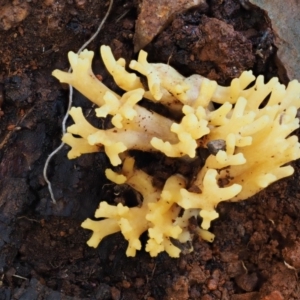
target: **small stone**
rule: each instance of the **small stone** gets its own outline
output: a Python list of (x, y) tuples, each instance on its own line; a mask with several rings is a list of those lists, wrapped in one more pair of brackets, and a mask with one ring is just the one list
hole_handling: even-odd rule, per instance
[(122, 286), (127, 289), (130, 288), (131, 285), (129, 281), (125, 280), (122, 281)]
[(54, 0), (45, 0), (44, 3), (46, 6), (50, 6), (54, 4)]
[(229, 263), (235, 261), (239, 260), (238, 259), (238, 255), (234, 253), (230, 252), (223, 251), (225, 252), (221, 252), (220, 255), (222, 262), (226, 262)]
[(111, 299), (111, 291), (110, 286), (104, 283), (100, 283), (98, 289), (96, 291), (96, 299), (107, 300)]
[(278, 291), (274, 291), (272, 292), (268, 295), (263, 298), (262, 300), (284, 300), (284, 298), (280, 292)]
[(193, 283), (198, 283), (196, 284), (204, 283), (206, 279), (206, 276), (204, 272), (198, 264), (195, 263), (193, 264), (188, 276), (190, 282)]
[(136, 278), (135, 283), (135, 287), (138, 288), (142, 287), (145, 283), (145, 280), (142, 278)]
[(208, 142), (207, 145), (207, 147), (209, 151), (212, 155), (216, 155), (220, 150), (226, 151), (226, 144), (225, 140), (219, 139), (215, 140), (213, 140)]
[(217, 280), (213, 278), (211, 279), (209, 279), (207, 283), (207, 288), (212, 291), (212, 290), (216, 290), (218, 286), (218, 280)]
[(75, 0), (75, 4), (77, 8), (82, 9), (84, 9), (86, 2), (86, 0)]
[(233, 278), (241, 275), (245, 273), (246, 271), (241, 261), (234, 261), (236, 262), (228, 263), (227, 268), (227, 272), (231, 279), (232, 278)]
[(236, 277), (235, 280), (236, 284), (242, 289), (245, 291), (250, 292), (254, 290), (257, 285), (258, 279), (258, 278), (255, 272), (251, 274), (244, 274)]
[(74, 233), (75, 231), (75, 229), (74, 228), (70, 228), (68, 231), (68, 232), (70, 235)]
[(111, 287), (110, 291), (111, 293), (112, 300), (119, 300), (121, 296), (121, 294), (120, 290), (119, 290), (115, 287)]

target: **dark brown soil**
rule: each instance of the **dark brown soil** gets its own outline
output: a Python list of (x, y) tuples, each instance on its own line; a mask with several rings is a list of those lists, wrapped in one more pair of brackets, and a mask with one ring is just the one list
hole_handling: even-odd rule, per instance
[[(107, 237), (96, 250), (85, 245), (90, 233), (79, 226), (86, 217), (92, 217), (99, 202), (104, 199), (113, 203), (123, 199), (128, 202), (134, 193), (127, 188), (116, 187), (105, 179), (104, 171), (109, 162), (103, 153), (85, 155), (71, 162), (66, 158), (67, 146), (52, 160), (49, 171), (57, 203), (52, 205), (42, 172), (46, 158), (61, 141), (61, 122), (67, 106), (67, 92), (51, 75), (52, 69), (68, 69), (67, 53), (71, 50), (77, 51), (96, 29), (108, 8), (108, 1), (63, 0), (1, 1), (0, 8), (1, 59), (0, 66), (0, 300), (15, 299), (76, 299), (123, 300), (146, 299), (257, 300), (300, 299), (298, 272), (300, 268), (300, 189), (299, 182), (300, 162), (294, 162), (295, 175), (273, 185), (248, 201), (237, 203), (222, 203), (218, 208), (221, 217), (213, 223), (212, 230), (217, 236), (213, 244), (195, 238), (193, 253), (172, 260), (165, 252), (154, 259), (141, 250), (134, 259), (125, 257), (126, 243), (120, 234)], [(276, 50), (273, 44), (274, 35), (266, 14), (258, 9), (245, 5), (247, 1), (227, 0), (222, 1), (210, 0), (208, 7), (177, 14), (174, 19), (147, 48), (151, 61), (168, 62), (186, 75), (196, 72), (225, 84), (246, 69), (253, 69), (256, 74), (263, 74), (268, 78), (278, 74), (275, 58)], [(111, 45), (115, 55), (129, 60), (135, 57), (133, 41), (137, 11), (132, 1), (117, 0), (102, 32), (89, 47), (97, 53), (94, 65), (95, 73), (103, 76), (105, 83), (115, 89), (115, 85), (104, 69), (97, 52), (101, 44)], [(171, 173), (185, 168), (159, 156), (135, 153), (140, 165), (154, 175), (159, 184)], [(88, 111), (92, 104), (75, 92), (74, 104)]]

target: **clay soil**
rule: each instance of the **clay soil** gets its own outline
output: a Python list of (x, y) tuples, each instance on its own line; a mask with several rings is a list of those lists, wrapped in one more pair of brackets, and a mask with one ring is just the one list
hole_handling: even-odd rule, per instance
[[(236, 203), (223, 203), (217, 207), (221, 217), (213, 223), (211, 230), (217, 237), (212, 244), (197, 238), (193, 241), (194, 252), (173, 260), (164, 252), (154, 259), (141, 250), (135, 258), (127, 258), (125, 252), (127, 245), (120, 234), (107, 237), (96, 250), (85, 245), (91, 233), (80, 227), (81, 221), (92, 216), (100, 201), (104, 199), (112, 203), (122, 200), (133, 206), (134, 193), (127, 187), (117, 187), (105, 179), (104, 170), (109, 164), (104, 153), (85, 155), (73, 161), (67, 160), (68, 147), (64, 147), (51, 162), (48, 174), (51, 180), (57, 204), (52, 203), (42, 172), (46, 157), (60, 144), (62, 119), (67, 107), (68, 90), (50, 75), (55, 68), (68, 70), (67, 52), (71, 50), (77, 51), (96, 29), (108, 8), (108, 1), (36, 1), (0, 1), (0, 13), (0, 90), (0, 300), (68, 299), (131, 300), (137, 299), (154, 300), (164, 299), (239, 300), (292, 300), (300, 299), (298, 272), (300, 268), (300, 191), (299, 182), (300, 162), (294, 162), (295, 172), (291, 177), (276, 183), (247, 201)], [(274, 33), (266, 13), (248, 5), (246, 1), (228, 0), (222, 1), (212, 0), (199, 8), (177, 14), (161, 33), (147, 46), (150, 61), (168, 62), (186, 75), (200, 73), (225, 85), (244, 70), (253, 69), (256, 75), (263, 74), (267, 78), (277, 75), (284, 84), (287, 76), (276, 66), (276, 49), (273, 45)], [(134, 46), (135, 21), (138, 15), (137, 6), (133, 1), (117, 0), (103, 30), (89, 48), (95, 51), (94, 72), (103, 77), (104, 83), (117, 91), (117, 88), (105, 70), (98, 53), (100, 44), (110, 45), (116, 57), (124, 57), (127, 61), (135, 57)], [(171, 173), (193, 171), (160, 155), (133, 153), (141, 167), (156, 177), (156, 184), (161, 184)], [(91, 103), (75, 91), (74, 106), (82, 106), (86, 114), (92, 108)], [(100, 126), (101, 120), (91, 120)]]

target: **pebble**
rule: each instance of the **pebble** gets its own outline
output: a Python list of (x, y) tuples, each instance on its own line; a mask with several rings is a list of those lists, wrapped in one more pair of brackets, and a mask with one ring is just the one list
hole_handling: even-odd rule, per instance
[(227, 272), (231, 279), (232, 278), (233, 278), (240, 275), (244, 274), (246, 271), (243, 266), (241, 261), (237, 261), (229, 263), (228, 262), (227, 268)]
[(258, 278), (255, 272), (251, 274), (243, 274), (239, 276), (238, 275), (235, 279), (236, 284), (243, 290), (249, 292), (253, 291), (257, 285), (258, 281)]
[(216, 290), (218, 286), (218, 280), (217, 280), (213, 278), (211, 279), (209, 279), (207, 283), (207, 285), (208, 289), (212, 291), (212, 290)]
[(112, 300), (119, 300), (121, 298), (121, 294), (120, 290), (115, 287), (111, 287), (110, 292), (111, 290), (111, 296)]
[(268, 295), (263, 298), (262, 300), (284, 300), (284, 298), (280, 292), (278, 291), (274, 291), (272, 292)]
[(107, 300), (111, 299), (111, 291), (109, 285), (108, 285), (104, 283), (100, 283), (98, 289), (96, 291), (96, 299)]
[(142, 278), (136, 278), (135, 283), (135, 287), (138, 288), (142, 287), (145, 283), (145, 280)]
[(127, 289), (130, 288), (131, 284), (129, 281), (125, 280), (122, 281), (122, 286)]

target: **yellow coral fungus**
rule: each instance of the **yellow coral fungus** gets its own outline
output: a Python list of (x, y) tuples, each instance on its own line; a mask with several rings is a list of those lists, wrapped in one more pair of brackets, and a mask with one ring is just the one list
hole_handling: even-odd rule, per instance
[[(288, 163), (300, 157), (300, 147), (297, 137), (291, 133), (299, 127), (297, 111), (300, 107), (300, 83), (295, 80), (284, 86), (275, 77), (266, 83), (263, 76), (254, 77), (251, 71), (244, 71), (239, 78), (234, 79), (229, 87), (223, 87), (212, 81), (199, 75), (184, 77), (167, 64), (152, 64), (147, 61), (147, 53), (141, 50), (138, 60), (130, 63), (130, 68), (146, 77), (148, 82), (149, 91), (145, 90), (138, 75), (126, 71), (124, 59), (115, 60), (109, 47), (101, 46), (101, 53), (106, 67), (118, 85), (126, 92), (122, 95), (117, 95), (96, 79), (91, 68), (93, 52), (85, 50), (79, 55), (70, 52), (69, 59), (73, 69), (73, 74), (55, 70), (52, 74), (61, 81), (72, 85), (98, 106), (95, 110), (98, 117), (106, 117), (111, 114), (113, 129), (99, 129), (89, 124), (83, 115), (81, 108), (72, 108), (70, 114), (75, 124), (68, 127), (68, 133), (62, 138), (71, 148), (68, 157), (74, 158), (88, 152), (105, 151), (113, 166), (123, 164), (121, 175), (109, 169), (105, 170), (107, 178), (117, 184), (127, 184), (140, 193), (143, 198), (142, 205), (134, 207), (129, 207), (120, 203), (116, 206), (101, 202), (95, 214), (95, 218), (104, 218), (98, 221), (87, 220), (82, 223), (83, 227), (94, 231), (88, 245), (96, 247), (105, 236), (120, 231), (128, 242), (127, 255), (134, 256), (142, 247), (140, 237), (143, 232), (148, 231), (148, 241), (144, 247), (152, 257), (165, 250), (171, 257), (178, 257), (183, 248), (179, 244), (191, 242), (195, 231), (205, 240), (212, 241), (215, 236), (208, 231), (212, 221), (218, 218), (217, 205), (222, 201), (238, 201), (246, 199), (265, 188), (273, 182), (292, 174), (294, 170)], [(151, 176), (134, 167), (134, 159), (129, 157), (127, 151), (133, 149), (145, 151), (159, 151), (170, 157), (186, 159), (186, 164), (191, 164), (201, 148), (207, 148), (209, 153), (203, 166), (194, 178), (184, 178), (181, 173), (170, 176), (161, 188), (153, 187)], [(178, 122), (140, 106), (139, 102), (144, 97), (155, 102), (159, 102), (172, 112), (183, 116)], [(190, 218), (199, 218), (199, 228), (191, 233), (188, 226)]]

